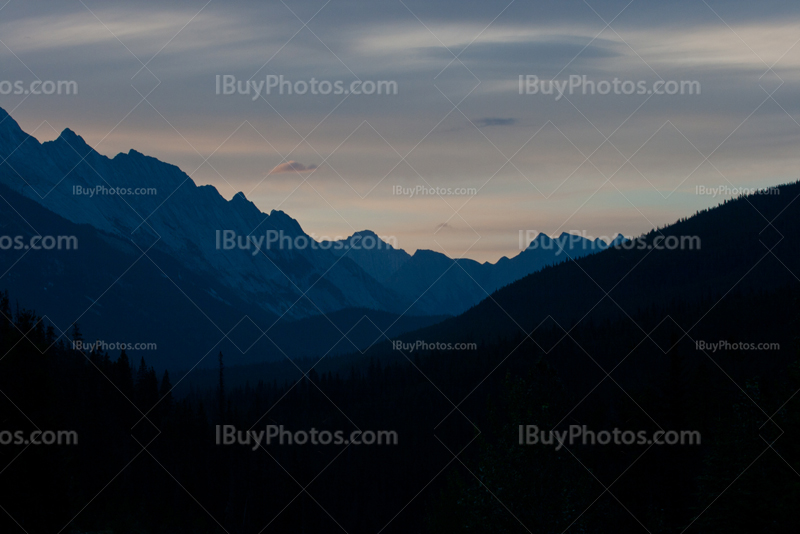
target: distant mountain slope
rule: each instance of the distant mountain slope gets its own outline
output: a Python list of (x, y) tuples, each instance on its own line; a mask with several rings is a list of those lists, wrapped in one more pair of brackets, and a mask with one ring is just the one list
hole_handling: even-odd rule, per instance
[(229, 365), (340, 354), (367, 349), (371, 344), (385, 339), (380, 333), (387, 329), (394, 335), (433, 324), (447, 318), (439, 316), (405, 316), (369, 309), (348, 309), (298, 320), (282, 318), (242, 299), (239, 294), (210, 276), (190, 270), (156, 248), (148, 252), (149, 259), (129, 240), (97, 230), (90, 225), (76, 225), (0, 184), (0, 203), (15, 209), (0, 209), (0, 226), (2, 235), (30, 237), (37, 235), (68, 235), (77, 237), (77, 249), (53, 251), (14, 249), (0, 251), (0, 288), (10, 290), (12, 299), (18, 299), (46, 316), (58, 333), (68, 332), (65, 342), (71, 339), (71, 323), (77, 320), (87, 342), (155, 344), (153, 348), (127, 351), (132, 358), (144, 357), (153, 364), (172, 369), (187, 369), (206, 357), (200, 367), (214, 366), (217, 351), (224, 351)]
[[(195, 364), (215, 346), (246, 315), (260, 325), (271, 324), (279, 317), (247, 301), (211, 276), (194, 272), (156, 248), (148, 252), (149, 260), (135, 244), (118, 236), (102, 232), (87, 224), (77, 225), (46, 209), (35, 202), (0, 185), (0, 223), (3, 235), (24, 236), (26, 240), (35, 235), (67, 235), (77, 237), (77, 250), (0, 250), (0, 288), (9, 290), (13, 299), (18, 299), (48, 318), (62, 332), (69, 332), (72, 322), (77, 320), (87, 342), (103, 341), (108, 344), (125, 343), (156, 343), (155, 350), (129, 351), (132, 357), (143, 356), (161, 366), (179, 365), (183, 367)], [(226, 341), (219, 347), (234, 356), (234, 348)], [(232, 331), (230, 337), (237, 340), (237, 331)]]
[[(433, 360), (473, 362), (482, 361), (489, 352), (501, 360), (513, 353), (528, 334), (548, 354), (555, 345), (562, 346), (554, 361), (566, 375), (579, 380), (587, 393), (603, 376), (596, 364), (610, 370), (644, 340), (640, 350), (660, 356), (686, 333), (683, 344), (694, 340), (717, 342), (723, 332), (729, 342), (762, 343), (776, 341), (782, 350), (764, 356), (764, 351), (751, 352), (755, 371), (777, 368), (796, 358), (794, 343), (798, 318), (796, 292), (800, 290), (800, 181), (776, 187), (777, 194), (741, 196), (660, 229), (655, 229), (623, 246), (542, 269), (500, 289), (463, 314), (433, 325), (395, 337), (407, 343), (476, 343), (478, 351), (435, 351)], [(388, 341), (374, 345), (365, 355), (356, 352), (315, 367), (318, 372), (348, 373), (351, 367), (364, 369), (375, 359), (404, 363), (417, 355), (396, 351)], [(296, 380), (296, 368), (276, 364), (237, 370), (242, 382), (276, 375), (285, 380)], [(652, 248), (654, 244), (671, 236), (700, 240), (699, 248), (671, 250)], [(634, 382), (651, 373), (661, 360), (625, 363)], [(579, 348), (569, 337), (582, 337)], [(316, 361), (303, 362), (309, 369)], [(204, 383), (211, 384), (213, 377), (207, 376)], [(589, 367), (577, 369), (578, 362)]]
[(447, 306), (450, 313), (462, 313), (484, 299), (498, 289), (544, 267), (604, 250), (609, 245), (600, 240), (590, 240), (581, 236), (562, 233), (556, 240), (540, 233), (525, 250), (511, 259), (504, 257), (494, 264), (477, 262), (470, 259), (452, 259), (440, 253), (428, 250), (419, 250), (386, 280), (388, 287), (396, 288), (404, 294), (419, 296), (412, 309), (416, 310), (439, 309)]
[(439, 312), (453, 314), (462, 313), (479, 302), (498, 289), (544, 267), (604, 250), (611, 245), (625, 240), (620, 234), (610, 245), (599, 239), (591, 240), (581, 236), (562, 233), (556, 240), (540, 233), (524, 251), (512, 258), (503, 257), (495, 263), (481, 263), (467, 258), (455, 259), (434, 251), (420, 249), (411, 255), (384, 242), (373, 232), (367, 230), (356, 233), (343, 241), (325, 242), (325, 246), (337, 255), (350, 257), (374, 278), (396, 292), (414, 299), (411, 311), (422, 314)]
[[(465, 313), (435, 326), (405, 335), (406, 339), (446, 340), (456, 342), (495, 342), (499, 338), (553, 327), (568, 330), (576, 321), (600, 323), (673, 302), (695, 303), (705, 299), (709, 308), (730, 291), (773, 291), (800, 281), (800, 213), (800, 183), (796, 182), (778, 187), (778, 194), (769, 195), (759, 194), (735, 199), (658, 230), (654, 230), (627, 245), (543, 269), (501, 289)], [(685, 249), (666, 250), (665, 239), (684, 241)], [(699, 248), (689, 249), (689, 240), (699, 241)]]
[[(144, 249), (153, 245), (193, 271), (213, 276), (245, 299), (271, 313), (297, 318), (354, 307), (402, 311), (403, 298), (378, 283), (347, 257), (341, 258), (319, 248), (294, 246), (308, 238), (294, 219), (279, 211), (266, 215), (240, 194), (227, 201), (211, 186), (199, 187), (178, 168), (132, 150), (110, 159), (97, 153), (68, 128), (55, 141), (42, 143), (23, 132), (12, 118), (0, 109), (0, 159), (0, 182), (74, 223), (85, 224), (125, 239), (132, 239)], [(155, 194), (124, 195), (114, 194), (76, 195), (76, 191), (94, 190), (98, 187), (154, 190)], [(258, 247), (247, 238), (252, 235), (256, 240), (272, 236), (286, 238), (280, 245)], [(249, 248), (226, 250), (222, 232), (228, 232)]]
[(365, 230), (355, 233), (346, 239), (332, 242), (323, 242), (322, 246), (329, 247), (332, 252), (338, 256), (346, 256), (353, 260), (375, 279), (382, 283), (386, 282), (389, 277), (412, 257), (403, 249), (395, 249), (391, 244), (384, 241), (372, 231)]

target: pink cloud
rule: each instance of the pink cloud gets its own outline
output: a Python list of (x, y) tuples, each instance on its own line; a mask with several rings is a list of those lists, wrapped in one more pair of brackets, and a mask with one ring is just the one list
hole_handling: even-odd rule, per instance
[(276, 174), (293, 172), (300, 173), (305, 173), (310, 172), (316, 169), (317, 165), (312, 164), (307, 166), (301, 163), (294, 161), (289, 161), (276, 166), (267, 174)]

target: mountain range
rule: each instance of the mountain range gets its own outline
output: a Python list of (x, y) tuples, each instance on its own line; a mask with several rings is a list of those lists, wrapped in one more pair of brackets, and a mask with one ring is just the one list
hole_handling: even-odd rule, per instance
[[(463, 258), (453, 259), (435, 251), (417, 250), (413, 255), (396, 248), (367, 229), (338, 242), (314, 242), (297, 221), (282, 211), (262, 212), (240, 192), (227, 201), (212, 185), (199, 186), (177, 167), (133, 150), (110, 158), (98, 153), (73, 131), (66, 128), (57, 139), (43, 143), (23, 131), (10, 115), (0, 108), (0, 189), (4, 201), (0, 207), (5, 236), (61, 235), (78, 236), (78, 250), (44, 251), (11, 248), (0, 251), (0, 267), (5, 283), (21, 300), (42, 310), (58, 330), (67, 331), (76, 319), (90, 337), (100, 331), (120, 342), (154, 342), (160, 349), (148, 356), (157, 363), (190, 363), (218, 348), (231, 348), (238, 363), (274, 358), (308, 356), (308, 345), (279, 334), (288, 323), (339, 312), (349, 320), (333, 324), (331, 335), (321, 334), (314, 351), (340, 353), (368, 347), (367, 338), (383, 336), (378, 322), (402, 333), (405, 323), (418, 327), (464, 312), (501, 287), (549, 265), (603, 250), (610, 244), (565, 233), (554, 239), (540, 233), (525, 251), (492, 264)], [(371, 331), (358, 342), (339, 343), (355, 327)], [(177, 346), (169, 334), (178, 329), (191, 346)]]
[[(549, 358), (572, 380), (580, 379), (587, 392), (603, 378), (602, 369), (614, 369), (622, 361), (633, 382), (654, 374), (653, 367), (664, 364), (662, 356), (678, 343), (694, 346), (694, 341), (778, 342), (779, 352), (750, 351), (754, 373), (777, 369), (797, 358), (797, 327), (800, 322), (797, 293), (800, 282), (800, 203), (800, 181), (775, 187), (771, 194), (753, 194), (732, 199), (661, 228), (656, 228), (622, 246), (541, 269), (499, 290), (465, 312), (371, 345), (368, 350), (321, 361), (315, 357), (299, 364), (303, 371), (346, 376), (352, 367), (364, 370), (378, 362), (406, 364), (419, 358), (432, 362), (493, 362), (491, 354), (503, 361), (509, 356), (522, 357), (516, 352), (524, 341)], [(228, 380), (239, 385), (266, 380), (292, 383), (303, 376), (299, 368), (285, 362), (266, 362), (228, 370)], [(217, 377), (213, 371), (194, 372), (181, 387), (212, 387)], [(438, 350), (424, 347), (452, 347), (471, 343), (478, 350)], [(738, 363), (748, 351), (727, 355)], [(649, 353), (647, 357), (627, 358), (633, 351)], [(672, 248), (658, 246), (668, 241), (685, 245)], [(578, 330), (586, 337), (578, 344), (574, 339)], [(395, 342), (416, 349), (395, 349)], [(703, 351), (690, 348), (701, 360)]]

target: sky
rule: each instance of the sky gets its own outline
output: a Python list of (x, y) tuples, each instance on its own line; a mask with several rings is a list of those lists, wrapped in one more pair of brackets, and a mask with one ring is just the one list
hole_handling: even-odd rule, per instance
[[(108, 157), (133, 149), (179, 166), (199, 184), (212, 184), (228, 200), (240, 190), (265, 213), (278, 208), (296, 219), (310, 236), (332, 239), (369, 228), (407, 250), (428, 249), (489, 262), (520, 253), (520, 235), (578, 233), (591, 237), (635, 236), (717, 204), (737, 193), (797, 180), (800, 132), (800, 6), (789, 2), (691, 1), (664, 2), (626, 1), (491, 2), (384, 0), (105, 2), (90, 0), (39, 2), (9, 1), (0, 10), (0, 103), (26, 131), (44, 142), (69, 127)], [(2, 81), (28, 88), (36, 82), (76, 82), (78, 94), (4, 94)]]

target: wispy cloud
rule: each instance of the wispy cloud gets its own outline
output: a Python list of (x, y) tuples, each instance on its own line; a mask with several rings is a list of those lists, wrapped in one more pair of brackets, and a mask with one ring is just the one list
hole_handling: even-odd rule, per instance
[(278, 174), (294, 172), (295, 173), (306, 173), (315, 170), (318, 166), (314, 164), (310, 165), (305, 165), (301, 163), (294, 161), (289, 161), (273, 168), (268, 174)]
[(506, 126), (510, 126), (516, 124), (517, 120), (513, 118), (488, 117), (479, 119), (473, 121), (475, 125), (479, 127)]

